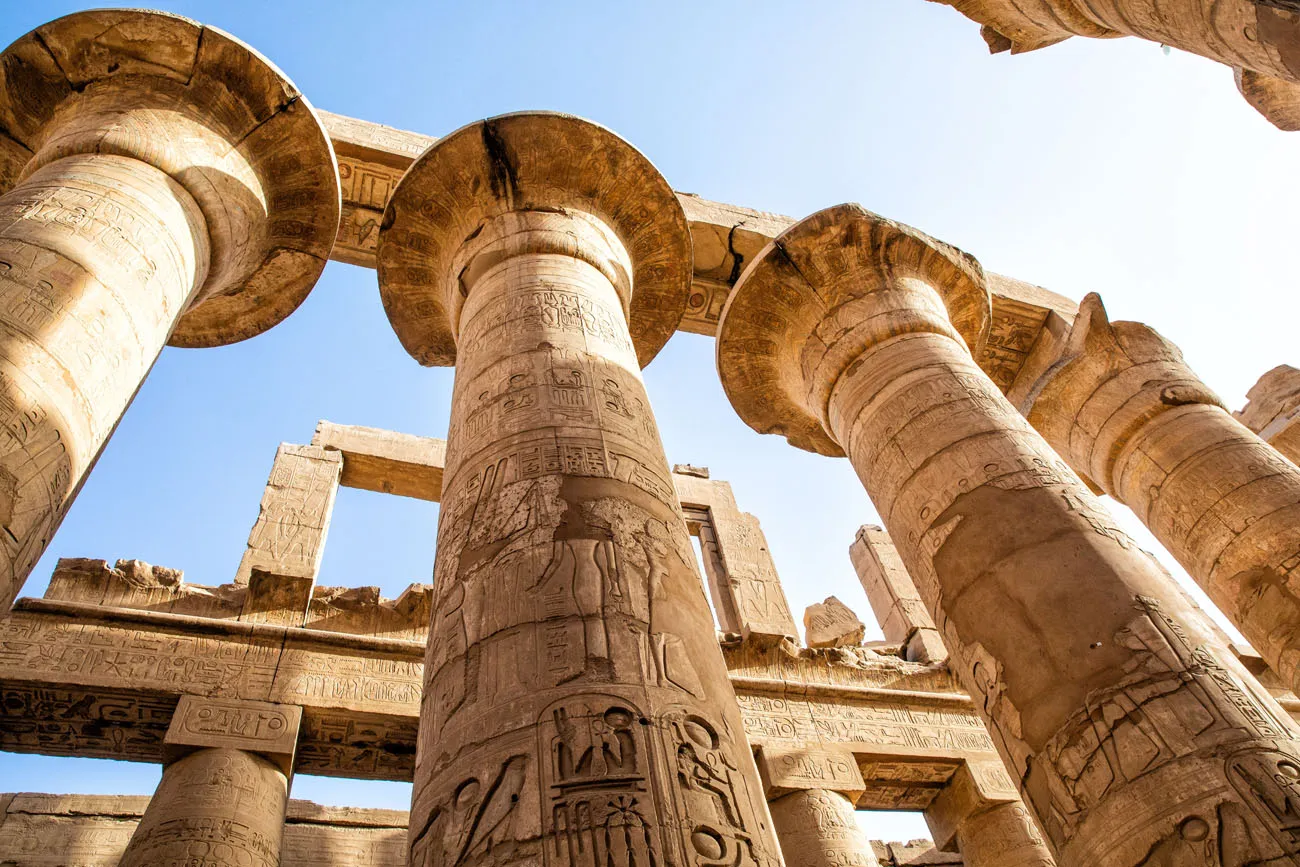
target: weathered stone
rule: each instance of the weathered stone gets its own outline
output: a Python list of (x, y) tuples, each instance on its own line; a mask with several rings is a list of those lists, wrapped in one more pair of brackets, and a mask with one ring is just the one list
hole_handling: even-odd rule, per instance
[(794, 749), (770, 746), (761, 748), (757, 756), (759, 772), (769, 801), (794, 791), (813, 789), (821, 789), (843, 795), (852, 803), (856, 803), (865, 790), (865, 784), (853, 754), (847, 750), (817, 746), (802, 747)]
[(673, 471), (673, 483), (690, 532), (699, 538), (706, 578), (720, 628), (748, 640), (763, 642), (797, 641), (797, 631), (763, 532), (757, 518), (739, 510), (730, 485), (725, 481), (709, 480), (706, 468), (689, 468), (697, 472), (681, 472), (682, 464)]
[[(672, 191), (645, 158), (603, 128), (565, 115), (517, 113), (473, 124), (439, 141), (407, 171), (388, 205), (378, 250), (380, 288), (387, 314), (404, 346), (423, 364), (456, 364), (436, 557), (434, 614), (428, 652), (410, 836), (412, 866), (429, 867), (507, 846), (512, 860), (577, 859), (617, 833), (620, 863), (715, 861), (755, 867), (779, 863), (775, 841), (765, 825), (760, 783), (747, 751), (690, 543), (639, 369), (652, 359), (680, 322), (690, 278), (690, 243), (684, 215)], [(459, 839), (449, 827), (457, 815), (476, 816)]]
[(848, 204), (814, 214), (783, 234), (748, 268), (728, 302), (718, 335), (719, 370), (731, 403), (751, 428), (784, 434), (792, 444), (830, 455), (848, 454), (945, 639), (954, 668), (971, 693), (1010, 772), (1061, 864), (1133, 866), (1166, 847), (1190, 821), (1241, 843), (1258, 860), (1300, 857), (1300, 843), (1287, 832), (1289, 808), (1258, 811), (1260, 800), (1282, 806), (1300, 797), (1288, 770), (1300, 766), (1300, 746), (1284, 713), (1212, 634), (1204, 632), (1167, 575), (1113, 524), (1100, 504), (975, 364), (971, 355), (986, 341), (990, 314), (988, 290), (976, 260), (923, 234)]
[(803, 618), (807, 646), (814, 648), (853, 647), (861, 645), (865, 632), (865, 626), (851, 609), (834, 596), (830, 596), (821, 603), (815, 603), (806, 609)]
[[(1019, 53), (1053, 45), (1075, 35), (1099, 38), (1134, 36), (1201, 55), (1239, 70), (1245, 67), (1254, 77), (1278, 80), (1279, 84), (1300, 84), (1300, 12), (1290, 0), (1184, 0), (1178, 3), (1165, 3), (1158, 0), (1104, 0), (1090, 3), (1077, 0), (936, 0), (954, 8), (982, 25), (981, 33), (992, 52)], [(1241, 88), (1250, 103), (1281, 129), (1296, 129), (1286, 122), (1292, 114), (1278, 115), (1273, 101), (1264, 101), (1255, 93), (1256, 82)]]
[(1030, 404), (1021, 407), (1033, 425), (1076, 471), (1132, 510), (1293, 689), (1300, 683), (1300, 598), (1290, 586), (1290, 576), (1300, 563), (1300, 469), (1230, 416), (1213, 393), (1190, 371), (1177, 348), (1148, 326), (1132, 322), (1109, 322), (1098, 295), (1087, 296), (1054, 364), (1028, 390)]
[(333, 424), (322, 420), (318, 424), (311, 444), (342, 453), (342, 473), (339, 483), (344, 486), (437, 502), (440, 498), (446, 458), (446, 444), (444, 440), (358, 426)]
[(780, 841), (785, 864), (789, 867), (879, 867), (870, 841), (857, 823), (851, 801), (839, 792), (820, 789), (805, 789), (781, 796), (769, 804), (773, 825)]
[(1248, 403), (1234, 417), (1294, 463), (1300, 464), (1300, 371), (1289, 365), (1280, 365), (1262, 376), (1247, 393)]
[(872, 525), (863, 525), (850, 548), (850, 557), (886, 640), (903, 644), (906, 658), (921, 662), (939, 662), (947, 659), (947, 651), (929, 613), (888, 534), (882, 528)]
[[(400, 176), (422, 149), (437, 140), (370, 122), (322, 112), (338, 157), (344, 204), (343, 217), (331, 257), (338, 260), (374, 269), (379, 227), (386, 203)], [(690, 193), (676, 194), (686, 214), (693, 243), (693, 280), (679, 330), (714, 336), (725, 301), (744, 267), (777, 235), (795, 222), (792, 218), (744, 207), (705, 200)], [(990, 273), (988, 279), (993, 305), (993, 316), (988, 341), (975, 358), (1002, 389), (1012, 383), (1048, 317), (1071, 320), (1077, 305), (1071, 300), (1036, 285)]]
[(0, 461), (0, 606), (11, 602), (55, 530), (93, 462), (164, 345), (213, 346), (241, 340), (271, 328), (299, 305), (320, 274), (336, 234), (339, 206), (336, 169), (328, 140), (311, 107), (276, 69), (240, 41), (179, 16), (132, 10), (98, 10), (70, 15), (36, 29), (4, 49), (0, 101), (0, 283), (0, 401), (15, 444)]

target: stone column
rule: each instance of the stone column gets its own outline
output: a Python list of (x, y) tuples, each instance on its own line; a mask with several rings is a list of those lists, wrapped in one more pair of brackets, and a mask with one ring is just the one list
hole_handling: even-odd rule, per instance
[(1300, 561), (1300, 469), (1230, 416), (1213, 393), (1189, 370), (1177, 348), (1144, 324), (1109, 321), (1097, 295), (1085, 297), (1058, 359), (1033, 385), (1021, 407), (1033, 425), (1076, 471), (1135, 513), (1293, 690), (1300, 686), (1300, 597), (1293, 585)]
[(634, 865), (774, 865), (779, 862), (762, 795), (640, 371), (669, 337), (683, 313), (692, 264), (685, 216), (667, 183), (639, 153), (602, 127), (568, 116), (528, 112), (472, 124), (437, 142), (409, 169), (388, 205), (377, 254), (381, 291), (391, 322), (407, 349), (425, 364), (456, 364), (437, 544), (434, 609), (426, 665), (410, 831), (411, 867), (432, 867), (489, 857), (496, 863)]
[(972, 257), (850, 204), (813, 214), (780, 236), (748, 267), (725, 308), (717, 340), (723, 386), (742, 418), (758, 431), (783, 433), (793, 444), (833, 456), (847, 452), (942, 634), (954, 668), (979, 709), (1016, 785), (1062, 864), (1123, 867), (1165, 863), (1195, 841), (1233, 865), (1293, 858), (1300, 850), (1292, 819), (1300, 805), (1300, 756), (1289, 721), (1216, 637), (1205, 634), (1169, 577), (1113, 523), (1100, 503), (971, 359), (987, 333), (991, 306), (982, 271)]
[(907, 660), (927, 663), (945, 661), (948, 655), (941, 636), (902, 561), (895, 546), (884, 529), (873, 525), (863, 525), (850, 547), (850, 558), (886, 640), (903, 644)]
[(938, 849), (946, 851), (960, 851), (965, 867), (1055, 867), (1056, 863), (1040, 831), (1010, 782), (1003, 768), (995, 762), (965, 761), (924, 813)]
[(876, 867), (879, 863), (870, 841), (857, 822), (854, 804), (863, 793), (865, 785), (854, 756), (846, 750), (831, 748), (780, 749), (764, 746), (757, 756), (760, 774), (768, 799), (773, 823), (786, 867)]
[(17, 40), (0, 55), (0, 419), (0, 607), (7, 608), (54, 532), (94, 461), (164, 345), (215, 346), (254, 336), (286, 317), (305, 298), (329, 255), (339, 214), (338, 180), (329, 140), (310, 106), (272, 65), (232, 37), (172, 14), (102, 9), (61, 18)]
[(1234, 413), (1235, 418), (1294, 463), (1300, 465), (1300, 371), (1289, 365), (1280, 365), (1262, 376), (1247, 393), (1248, 402), (1241, 411)]
[(223, 700), (183, 696), (165, 738), (166, 762), (162, 779), (120, 861), (120, 867), (152, 867), (163, 864), (199, 864), (275, 867), (280, 863), (280, 850), (292, 765), (301, 718), (301, 707), (258, 702)]

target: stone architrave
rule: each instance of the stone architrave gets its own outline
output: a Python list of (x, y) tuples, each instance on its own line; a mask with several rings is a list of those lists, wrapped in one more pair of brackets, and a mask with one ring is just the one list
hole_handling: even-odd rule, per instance
[(831, 596), (819, 603), (815, 603), (806, 608), (803, 619), (807, 646), (811, 648), (856, 647), (862, 644), (865, 634), (865, 626), (855, 613), (835, 596)]
[(201, 863), (278, 867), (291, 772), (302, 714), (300, 706), (186, 696), (180, 701), (164, 741), (167, 757), (162, 778), (120, 861), (120, 867), (151, 867), (158, 864)]
[(837, 791), (820, 788), (810, 788), (795, 791), (777, 798), (768, 804), (786, 867), (877, 867), (879, 861), (869, 839), (857, 821), (853, 804), (849, 798)]
[(961, 852), (965, 867), (1055, 867), (1056, 863), (1043, 837), (1002, 766), (993, 761), (965, 761), (924, 814), (938, 849)]
[(798, 633), (759, 520), (752, 514), (740, 511), (729, 482), (708, 479), (707, 469), (683, 466), (675, 467), (672, 478), (680, 502), (689, 519), (697, 523), (705, 572), (720, 627), (725, 631), (768, 642), (797, 638)]
[(680, 321), (692, 267), (685, 217), (667, 183), (644, 157), (604, 128), (569, 116), (527, 112), (475, 123), (439, 141), (408, 170), (388, 206), (378, 252), (380, 288), (386, 311), (403, 345), (423, 364), (456, 366), (437, 543), (433, 619), (428, 647), (410, 830), (411, 867), (433, 867), (491, 856), (495, 863), (579, 865), (594, 854), (605, 867), (662, 864), (774, 867), (779, 856), (683, 518), (640, 372)]
[(1295, 130), (1300, 94), (1300, 10), (1292, 0), (1180, 0), (1174, 4), (1160, 0), (982, 0), (936, 0), (954, 8), (981, 25), (981, 34), (992, 52), (1021, 53), (1055, 44), (1074, 36), (1101, 38), (1134, 36), (1212, 59), (1233, 68), (1241, 91), (1251, 105), (1282, 130)]
[(850, 548), (850, 558), (886, 640), (902, 644), (907, 660), (927, 663), (944, 661), (948, 655), (938, 631), (892, 541), (884, 529), (873, 525), (864, 525), (859, 530)]
[(367, 427), (336, 424), (322, 420), (318, 424), (311, 444), (342, 453), (343, 467), (340, 482), (342, 486), (436, 502), (440, 499), (446, 456), (446, 442), (439, 439)]
[(260, 506), (259, 515), (253, 527), (234, 582), (248, 588), (242, 619), (293, 626), (302, 626), (318, 575), (344, 460), (340, 452), (313, 445), (305, 446), (282, 443), (278, 448)]
[(1294, 463), (1300, 464), (1300, 370), (1288, 365), (1280, 365), (1262, 376), (1247, 393), (1248, 403), (1234, 417)]
[(1148, 326), (1133, 322), (1109, 322), (1098, 295), (1085, 298), (1055, 363), (1030, 387), (1020, 409), (1074, 470), (1133, 511), (1293, 690), (1300, 686), (1300, 599), (1293, 584), (1300, 575), (1300, 469), (1227, 413), (1217, 398), (1186, 365), (1176, 347)]
[(193, 347), (224, 345), (261, 333), (289, 315), (308, 293), (326, 262), (337, 229), (339, 206), (337, 174), (328, 138), (312, 108), (283, 75), (248, 46), (223, 33), (178, 16), (145, 11), (95, 10), (60, 18), (20, 38), (0, 54), (0, 425), (0, 604), (7, 608), (51, 538), (81, 483), (165, 344)]
[(989, 325), (989, 295), (979, 263), (961, 252), (854, 205), (840, 205), (808, 217), (774, 241), (743, 275), (723, 314), (717, 351), (722, 382), (739, 415), (757, 431), (782, 433), (792, 444), (828, 455), (848, 455), (945, 639), (951, 664), (976, 703), (1023, 799), (1034, 813), (1059, 861), (1071, 867), (1125, 867), (1159, 863), (1192, 836), (1233, 864), (1300, 858), (1300, 841), (1291, 832), (1300, 802), (1300, 749), (1290, 722), (1215, 636), (1204, 633), (1169, 576), (1114, 525), (1102, 505), (975, 364), (969, 347), (979, 348)]

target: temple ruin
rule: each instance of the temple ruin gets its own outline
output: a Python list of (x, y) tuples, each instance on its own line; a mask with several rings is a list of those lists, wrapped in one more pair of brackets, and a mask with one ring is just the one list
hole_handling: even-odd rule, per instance
[[(0, 864), (657, 867), (780, 867), (1264, 865), (1300, 863), (1300, 564), (1300, 372), (1285, 366), (1268, 373), (1233, 414), (1154, 328), (1109, 318), (1099, 296), (1075, 300), (984, 269), (973, 255), (851, 203), (796, 220), (677, 193), (643, 154), (608, 129), (568, 115), (532, 111), (475, 121), (438, 139), (316, 110), (281, 72), (237, 38), (174, 15), (112, 9), (65, 16), (18, 40), (0, 55), (0, 382), (7, 445), (0, 453), (0, 750), (160, 763), (156, 796), (0, 794)], [(42, 599), (22, 587), (162, 346), (220, 346), (269, 330), (299, 306), (329, 259), (372, 268), (391, 327), (416, 363), (456, 368), (447, 439), (320, 421), (309, 443), (280, 443), (236, 575), (219, 587), (188, 583), (179, 564), (61, 559)], [(677, 330), (716, 337), (718, 376), (739, 418), (804, 450), (848, 459), (882, 518), (843, 542), (886, 640), (864, 643), (858, 616), (833, 598), (805, 614), (805, 646), (759, 522), (706, 467), (668, 464), (641, 371)], [(993, 49), (1030, 50), (1070, 36), (1140, 35), (1236, 65), (1242, 88), (1298, 86), (1294, 3), (1222, 3), (1219, 19), (1161, 18), (1154, 2), (947, 2), (980, 22)], [(434, 575), (388, 600), (374, 587), (322, 587), (317, 581), (339, 486), (440, 503)], [(294, 773), (414, 783), (410, 812), (322, 806), (289, 798)], [(1099, 493), (1130, 507), (1251, 644), (1234, 643), (1108, 515)], [(859, 808), (924, 811), (934, 844), (869, 841), (853, 816)]]

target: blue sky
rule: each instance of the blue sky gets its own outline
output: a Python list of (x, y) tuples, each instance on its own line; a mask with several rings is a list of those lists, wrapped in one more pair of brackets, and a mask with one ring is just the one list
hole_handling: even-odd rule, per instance
[[(848, 200), (923, 229), (976, 255), (986, 267), (1075, 297), (1099, 290), (1113, 318), (1146, 320), (1180, 345), (1199, 374), (1235, 408), (1257, 376), (1279, 363), (1300, 361), (1294, 349), (1300, 299), (1294, 289), (1300, 139), (1274, 131), (1238, 97), (1226, 67), (1138, 40), (1078, 40), (1019, 57), (989, 56), (974, 24), (947, 7), (919, 0), (821, 2), (487, 3), (258, 3), (223, 1), (160, 4), (237, 35), (274, 60), (318, 107), (436, 136), (502, 111), (555, 108), (611, 126), (647, 154), (679, 191), (795, 216)], [(306, 442), (319, 418), (441, 437), (446, 431), (452, 373), (421, 368), (402, 352), (381, 311), (373, 272), (332, 262), (306, 304), (278, 328), (245, 343), (214, 350), (165, 350), (27, 588), (38, 596), (58, 556), (137, 558), (183, 570), (193, 582), (217, 585), (233, 578), (278, 441)], [(752, 434), (730, 410), (714, 372), (712, 339), (679, 333), (645, 374), (671, 461), (706, 465), (733, 484), (741, 506), (761, 517), (795, 614), (832, 592), (871, 619), (846, 553), (856, 527), (877, 517), (847, 463), (796, 452), (780, 439)], [(435, 505), (345, 489), (338, 501), (320, 581), (340, 585), (379, 584), (390, 596), (432, 572)], [(0, 789), (149, 794), (159, 773), (151, 766), (0, 755)], [(405, 806), (409, 788), (299, 777), (293, 794), (335, 804)], [(11, 2), (0, 4), (0, 45), (84, 4)], [(894, 840), (924, 833), (924, 825), (892, 818), (872, 825)], [(1151, 549), (1164, 553), (1121, 506), (1116, 515)]]

